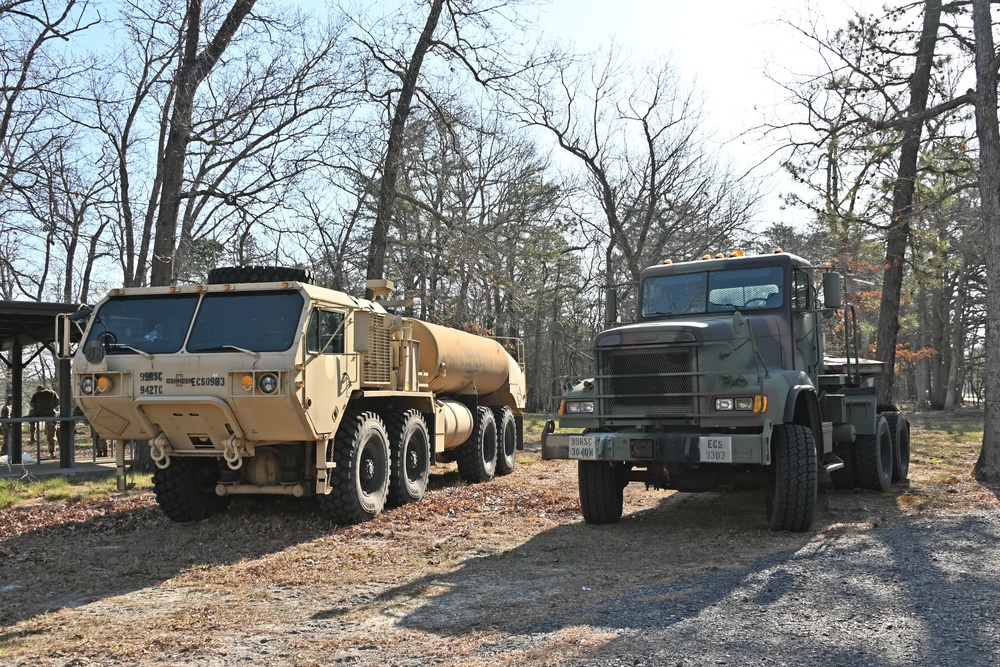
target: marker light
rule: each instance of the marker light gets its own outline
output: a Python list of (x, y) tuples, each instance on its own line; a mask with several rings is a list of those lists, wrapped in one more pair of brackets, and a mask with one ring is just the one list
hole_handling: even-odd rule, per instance
[(109, 378), (102, 376), (97, 378), (96, 383), (96, 390), (100, 393), (106, 392), (111, 388), (112, 384)]
[(254, 381), (252, 375), (245, 375), (241, 381), (241, 385), (244, 391), (249, 392), (253, 390), (254, 385)]

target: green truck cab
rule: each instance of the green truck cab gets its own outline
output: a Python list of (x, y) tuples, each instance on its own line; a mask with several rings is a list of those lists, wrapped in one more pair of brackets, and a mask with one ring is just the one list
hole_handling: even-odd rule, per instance
[[(542, 446), (542, 459), (577, 459), (581, 508), (585, 521), (597, 524), (618, 522), (623, 512), (623, 488), (630, 482), (641, 482), (650, 487), (693, 492), (735, 488), (765, 488), (767, 525), (773, 530), (806, 531), (812, 525), (819, 479), (827, 473), (835, 487), (887, 490), (893, 480), (906, 479), (909, 461), (909, 425), (895, 406), (878, 404), (872, 378), (885, 371), (882, 363), (858, 357), (856, 313), (842, 298), (842, 275), (785, 252), (750, 257), (739, 254), (649, 267), (640, 274), (637, 322), (603, 330), (594, 341), (594, 376), (577, 382), (561, 399), (557, 432), (554, 418), (546, 425)], [(845, 357), (829, 358), (824, 353), (823, 319), (843, 313)], [(823, 301), (819, 299), (818, 283), (823, 285)]]

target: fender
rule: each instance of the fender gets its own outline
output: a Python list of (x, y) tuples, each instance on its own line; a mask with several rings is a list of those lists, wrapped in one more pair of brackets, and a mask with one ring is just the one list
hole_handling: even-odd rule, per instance
[(783, 418), (783, 424), (798, 424), (807, 426), (813, 430), (817, 443), (823, 443), (822, 418), (818, 398), (814, 387), (810, 385), (795, 385), (790, 389), (786, 400)]

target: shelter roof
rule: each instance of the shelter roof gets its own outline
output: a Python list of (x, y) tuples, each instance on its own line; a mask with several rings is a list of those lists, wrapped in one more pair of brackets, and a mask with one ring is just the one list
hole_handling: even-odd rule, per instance
[[(63, 313), (73, 313), (79, 308), (78, 304), (30, 302), (24, 301), (5, 301), (0, 301), (0, 350), (11, 350), (16, 343), (25, 346), (51, 343), (55, 338), (56, 316)], [(74, 326), (73, 331), (75, 341), (79, 338), (78, 332)]]

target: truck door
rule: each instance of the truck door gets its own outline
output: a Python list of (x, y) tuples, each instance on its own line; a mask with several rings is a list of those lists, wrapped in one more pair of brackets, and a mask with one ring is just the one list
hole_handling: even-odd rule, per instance
[(305, 409), (318, 433), (333, 433), (341, 417), (352, 387), (357, 381), (357, 371), (354, 357), (345, 354), (345, 329), (347, 325), (346, 313), (335, 309), (315, 308), (312, 312), (306, 334), (305, 355)]
[(817, 320), (816, 297), (810, 276), (806, 272), (796, 269), (792, 275), (792, 301), (794, 346), (796, 355), (795, 368), (803, 370), (816, 384), (822, 361), (822, 349), (819, 341), (820, 331)]

